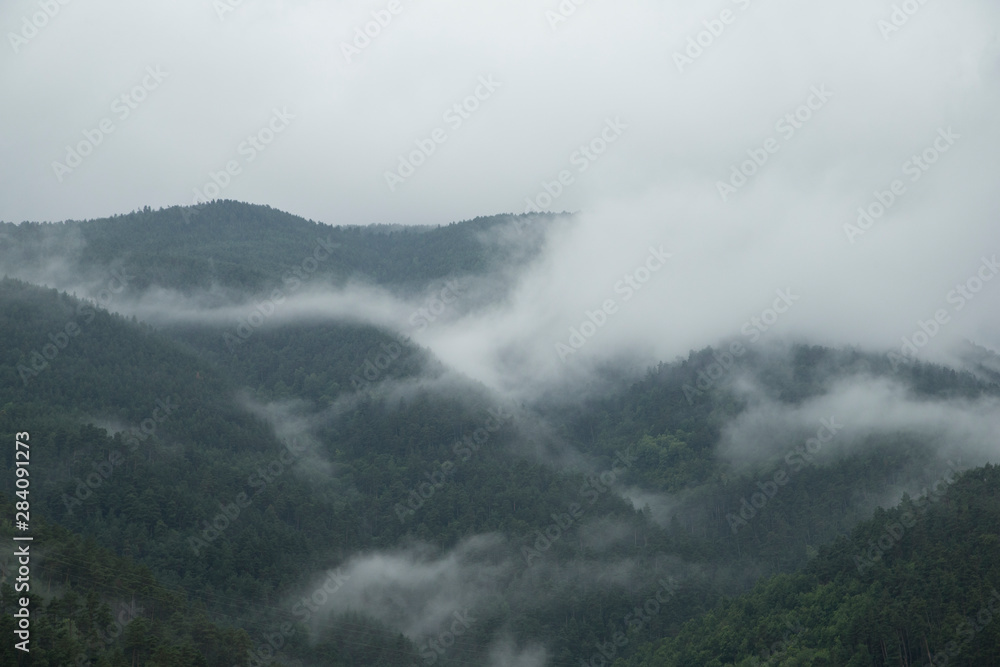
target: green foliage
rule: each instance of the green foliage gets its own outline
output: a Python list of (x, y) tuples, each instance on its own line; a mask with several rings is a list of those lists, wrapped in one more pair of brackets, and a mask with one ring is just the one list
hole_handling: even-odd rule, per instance
[(990, 465), (965, 472), (941, 501), (917, 502), (908, 498), (894, 510), (878, 510), (873, 518), (858, 525), (851, 533), (822, 548), (801, 574), (778, 576), (762, 581), (749, 594), (725, 600), (704, 616), (686, 623), (675, 636), (644, 646), (633, 658), (616, 662), (614, 667), (659, 667), (709, 665), (746, 667), (765, 664), (784, 665), (919, 665), (932, 664), (1000, 665), (1000, 515), (1000, 467)]
[[(0, 438), (9, 443), (17, 430), (32, 432), (32, 511), (50, 522), (39, 524), (38, 586), (43, 587), (35, 662), (18, 662), (0, 646), (0, 664), (70, 664), (84, 650), (94, 665), (244, 665), (266, 648), (262, 639), (292, 619), (288, 602), (314, 573), (332, 570), (354, 555), (424, 542), (438, 555), (475, 535), (498, 535), (497, 562), (513, 563), (463, 644), (437, 664), (479, 664), (498, 633), (545, 645), (555, 664), (577, 665), (622, 631), (626, 664), (747, 665), (790, 632), (780, 664), (880, 665), (919, 659), (921, 645), (947, 646), (962, 615), (979, 610), (980, 586), (995, 574), (996, 536), (995, 469), (972, 472), (886, 557), (863, 574), (851, 575), (855, 545), (875, 538), (895, 514), (871, 512), (896, 478), (919, 479), (936, 445), (918, 432), (873, 436), (852, 456), (799, 470), (749, 523), (734, 531), (729, 518), (784, 464), (781, 458), (737, 470), (714, 452), (724, 426), (747, 407), (730, 383), (738, 373), (749, 373), (772, 400), (791, 406), (823, 394), (833, 381), (861, 373), (894, 377), (920, 396), (957, 399), (1000, 394), (998, 384), (932, 365), (914, 364), (895, 373), (883, 358), (852, 351), (799, 346), (784, 354), (750, 352), (708, 389), (700, 379), (719, 354), (710, 348), (649, 370), (644, 378), (582, 403), (567, 400), (505, 408), (515, 415), (468, 456), (459, 443), (482, 426), (498, 400), (480, 385), (452, 377), (424, 350), (402, 342), (395, 357), (365, 378), (365, 364), (399, 339), (385, 331), (357, 324), (270, 323), (234, 344), (235, 323), (151, 328), (49, 289), (6, 278), (0, 284)], [(147, 210), (105, 220), (8, 228), (9, 252), (28, 263), (77, 242), (76, 265), (93, 281), (115, 268), (134, 274), (133, 289), (156, 285), (192, 294), (214, 286), (239, 299), (284, 287), (319, 239), (338, 245), (309, 279), (337, 285), (358, 279), (413, 296), (440, 280), (527, 261), (532, 253), (500, 241), (509, 215), (432, 229), (326, 227), (261, 206), (218, 202), (196, 209)], [(424, 659), (410, 641), (372, 618), (352, 613), (294, 627), (275, 664), (408, 666)], [(528, 567), (522, 555), (573, 502), (584, 514)], [(95, 634), (134, 599), (138, 610), (113, 641), (95, 645)], [(635, 615), (668, 575), (682, 584), (655, 614)], [(446, 483), (412, 505), (413, 493), (446, 463), (454, 466)], [(959, 660), (997, 659), (976, 647), (997, 645), (985, 629)], [(0, 483), (11, 497), (14, 457), (9, 447), (0, 456)], [(605, 484), (650, 494), (650, 506), (636, 508)], [(551, 462), (566, 444), (584, 454), (580, 468)], [(278, 465), (289, 443), (306, 448)], [(218, 521), (244, 495), (238, 517)], [(10, 615), (0, 617), (0, 633), (10, 631)]]
[[(30, 595), (30, 653), (15, 650), (12, 639), (0, 644), (0, 664), (56, 667), (84, 665), (121, 665), (231, 667), (233, 659), (246, 654), (251, 643), (243, 630), (218, 626), (203, 607), (191, 603), (182, 591), (161, 586), (148, 568), (99, 547), (94, 539), (84, 539), (57, 525), (51, 524), (32, 512), (31, 573), (28, 591), (15, 592), (11, 575), (0, 584), (0, 631), (12, 638), (19, 597)], [(14, 513), (13, 503), (0, 497), (0, 539), (10, 544), (15, 532), (9, 519)], [(13, 571), (18, 565), (12, 560), (5, 564)]]
[[(510, 223), (517, 215), (500, 215), (434, 227), (390, 226), (332, 226), (304, 219), (272, 208), (220, 199), (203, 206), (139, 211), (104, 219), (55, 223), (0, 223), (0, 232), (9, 240), (0, 258), (6, 266), (39, 265), (58, 249), (61, 254), (74, 249), (74, 259), (91, 277), (107, 279), (112, 268), (134, 276), (129, 287), (142, 291), (153, 285), (193, 294), (195, 290), (223, 287), (244, 292), (256, 292), (316, 280), (342, 286), (349, 278), (409, 292), (436, 280), (463, 274), (481, 274), (500, 267), (510, 268), (531, 258), (539, 246), (485, 241), (490, 232)], [(318, 241), (335, 246), (313, 266)], [(558, 219), (555, 215), (534, 216), (543, 223)], [(526, 240), (538, 235), (525, 233)]]

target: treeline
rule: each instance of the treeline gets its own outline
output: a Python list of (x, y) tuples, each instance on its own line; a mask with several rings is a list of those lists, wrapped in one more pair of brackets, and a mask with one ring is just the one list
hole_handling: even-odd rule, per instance
[[(544, 214), (530, 216), (498, 215), (437, 227), (365, 227), (318, 223), (271, 208), (228, 200), (219, 200), (200, 206), (142, 210), (103, 219), (49, 223), (0, 223), (0, 234), (7, 240), (0, 249), (0, 264), (15, 268), (46, 265), (56, 260), (71, 265), (79, 278), (107, 279), (114, 268), (130, 276), (130, 289), (143, 291), (154, 285), (189, 292), (223, 288), (251, 294), (305, 279), (343, 286), (348, 279), (381, 285), (394, 290), (410, 291), (451, 276), (483, 273), (503, 267), (514, 268), (537, 254), (542, 233), (560, 215)], [(531, 220), (520, 234), (513, 230), (515, 219)]]

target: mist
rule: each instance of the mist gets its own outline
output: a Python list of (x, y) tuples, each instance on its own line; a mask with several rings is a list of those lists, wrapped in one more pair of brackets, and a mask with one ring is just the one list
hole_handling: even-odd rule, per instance
[[(691, 64), (679, 66), (687, 40), (718, 12), (675, 4), (580, 7), (570, 20), (553, 22), (546, 9), (522, 2), (476, 12), (453, 2), (407, 7), (357, 61), (348, 63), (341, 46), (367, 11), (312, 2), (241, 8), (221, 17), (203, 2), (160, 3), (147, 16), (100, 3), (66, 8), (41, 34), (0, 65), (14, 92), (36, 81), (49, 93), (4, 109), (19, 137), (6, 136), (7, 148), (43, 158), (25, 168), (8, 162), (5, 182), (33, 197), (0, 198), (0, 218), (45, 220), (115, 213), (140, 205), (191, 204), (189, 194), (275, 106), (287, 105), (298, 114), (291, 127), (225, 190), (226, 196), (275, 205), (331, 224), (381, 222), (438, 223), (501, 211), (523, 212), (566, 169), (574, 178), (549, 206), (584, 213), (575, 229), (560, 236), (511, 298), (488, 313), (437, 331), (430, 345), (450, 364), (498, 388), (545, 380), (564, 368), (554, 348), (610, 297), (622, 308), (569, 362), (613, 358), (625, 348), (665, 359), (734, 332), (769, 305), (776, 289), (792, 289), (802, 299), (773, 332), (829, 344), (896, 345), (947, 303), (948, 293), (1000, 249), (991, 185), (993, 157), (1000, 146), (994, 117), (1000, 72), (996, 6), (986, 1), (925, 7), (898, 32), (878, 27), (891, 10), (856, 0), (833, 7), (747, 2), (731, 3), (738, 20)], [(171, 75), (66, 183), (52, 179), (50, 164), (150, 62), (162, 62)], [(435, 118), (489, 73), (504, 84), (403, 187), (389, 193), (382, 174), (435, 125)], [(946, 338), (967, 338), (998, 350), (995, 285), (990, 285), (947, 326)], [(627, 305), (613, 286), (661, 244), (674, 257)], [(616, 141), (579, 173), (571, 159), (580, 146), (599, 136), (609, 117), (625, 125)], [(885, 200), (894, 180), (905, 186), (884, 214), (858, 234), (858, 209)], [(212, 84), (221, 53), (245, 53), (229, 76), (236, 85), (228, 95)], [(743, 185), (733, 173), (771, 138), (780, 145)], [(124, 60), (117, 49), (79, 48), (125, 31), (133, 36)], [(436, 75), (441, 53), (461, 46), (465, 63)], [(10, 3), (0, 15), (0, 23), (15, 24), (29, 5)], [(195, 41), (182, 47), (167, 37), (171, 25), (183, 25)], [(936, 146), (948, 148), (920, 169), (911, 160)], [(349, 172), (330, 164), (331, 154), (352, 154)], [(44, 62), (71, 53), (64, 68), (42, 72)], [(140, 172), (132, 168), (137, 152), (158, 157)], [(47, 123), (36, 125), (34, 104), (47, 104)], [(421, 46), (428, 30), (442, 40), (438, 50)], [(483, 39), (486, 29), (509, 31), (510, 40)], [(86, 90), (73, 83), (77, 68), (89, 74)], [(786, 120), (805, 104), (807, 121)], [(443, 15), (453, 30), (433, 29)], [(284, 48), (293, 33), (300, 48)], [(248, 52), (250, 43), (272, 47)]]
[[(516, 553), (511, 542), (499, 534), (484, 534), (466, 538), (447, 551), (419, 542), (398, 549), (356, 554), (338, 567), (331, 577), (338, 582), (331, 593), (322, 596), (315, 613), (308, 616), (314, 640), (322, 637), (322, 629), (348, 613), (362, 613), (404, 634), (420, 646), (450, 630), (465, 643), (455, 643), (453, 657), (472, 661), (472, 654), (489, 655), (490, 665), (539, 666), (550, 664), (546, 646), (536, 642), (519, 645), (513, 640), (514, 629), (496, 625), (496, 620), (504, 607), (524, 612), (549, 607), (565, 595), (584, 596), (606, 590), (624, 591), (634, 596), (647, 596), (667, 576), (686, 583), (706, 578), (702, 569), (670, 555), (658, 554), (647, 563), (627, 558), (604, 560), (539, 561), (528, 567)], [(601, 519), (581, 524), (582, 539), (590, 544), (618, 542), (626, 538), (619, 527)], [(319, 589), (323, 576), (311, 576), (308, 586), (290, 597), (292, 602)]]
[(988, 396), (973, 400), (958, 398), (945, 399), (916, 396), (908, 386), (884, 377), (856, 376), (839, 381), (821, 396), (793, 405), (762, 398), (762, 392), (746, 392), (751, 401), (748, 408), (725, 427), (717, 450), (721, 457), (739, 466), (784, 455), (791, 444), (798, 445), (821, 428), (824, 421), (834, 423), (835, 436), (824, 445), (820, 460), (852, 456), (870, 435), (910, 434), (914, 440), (934, 444), (936, 458), (943, 463), (947, 458), (961, 459), (967, 467), (974, 467), (995, 460), (1000, 448), (1000, 398)]

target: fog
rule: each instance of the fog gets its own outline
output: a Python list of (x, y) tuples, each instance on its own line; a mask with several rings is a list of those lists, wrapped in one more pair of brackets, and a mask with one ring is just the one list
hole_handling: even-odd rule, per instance
[(763, 397), (763, 392), (744, 385), (744, 397), (750, 399), (750, 406), (725, 427), (718, 450), (721, 457), (737, 465), (782, 457), (792, 448), (815, 436), (825, 423), (834, 425), (824, 432), (834, 436), (822, 446), (818, 461), (843, 458), (856, 453), (869, 435), (908, 434), (913, 441), (930, 443), (935, 449), (936, 458), (942, 463), (949, 459), (962, 460), (966, 469), (995, 461), (1000, 449), (1000, 401), (995, 395), (972, 400), (956, 398), (944, 399), (915, 396), (909, 387), (886, 377), (855, 376), (837, 382), (827, 393), (797, 405), (777, 402)]
[[(113, 311), (160, 326), (279, 327), (303, 322), (367, 324), (410, 337), (448, 369), (382, 385), (390, 397), (480, 383), (505, 405), (553, 397), (569, 402), (608, 388), (605, 377), (638, 377), (648, 366), (715, 344), (757, 350), (800, 343), (857, 349), (964, 367), (969, 343), (1000, 351), (1000, 229), (997, 225), (996, 157), (1000, 149), (1000, 6), (988, 0), (918, 3), (909, 15), (890, 2), (844, 0), (836, 4), (749, 0), (713, 2), (458, 2), (381, 2), (152, 0), (132, 5), (102, 0), (61, 4), (47, 17), (36, 0), (13, 0), (0, 7), (6, 45), (0, 51), (0, 117), (0, 222), (64, 221), (226, 198), (264, 204), (330, 225), (435, 225), (501, 213), (574, 212), (539, 232), (537, 219), (517, 218), (481, 238), (486, 247), (514, 248), (525, 263), (454, 278), (465, 286), (460, 297), (432, 319), (423, 315), (442, 284), (419, 285), (409, 296), (355, 277), (344, 287), (315, 282), (260, 311), (260, 297), (213, 284), (188, 294), (159, 285), (99, 300), (120, 260), (101, 267), (80, 265), (84, 240), (77, 234), (43, 238), (36, 260), (16, 255), (8, 235), (0, 235), (0, 272), (79, 294)], [(871, 435), (912, 434), (933, 446), (938, 469), (997, 461), (1000, 405), (996, 399), (921, 398), (896, 379), (854, 373), (797, 405), (770, 398), (753, 377), (737, 374), (731, 386), (749, 409), (724, 426), (716, 455), (738, 471), (752, 470), (816, 434), (824, 419), (840, 425), (820, 461), (856, 454)], [(362, 612), (419, 642), (439, 634), (456, 612), (488, 613), (501, 591), (516, 605), (547, 604), (532, 597), (536, 584), (629, 589), (644, 580), (637, 562), (544, 562), (524, 572), (505, 537), (478, 534), (447, 550), (422, 544), (353, 555), (342, 565), (348, 579), (324, 608), (324, 615)], [(242, 407), (267, 420), (280, 440), (304, 442), (314, 478), (337, 476), (314, 433), (358, 399), (342, 395), (333, 406), (258, 403), (239, 395)], [(593, 462), (527, 411), (518, 418), (510, 451), (562, 470), (594, 471)], [(480, 648), (492, 667), (540, 667), (552, 662), (545, 646), (519, 643), (502, 627)], [(615, 491), (663, 525), (683, 499), (632, 486)], [(629, 540), (628, 528), (589, 518), (579, 528), (581, 541), (602, 554)]]
[[(833, 6), (745, 0), (705, 7), (639, 2), (581, 5), (567, 17), (553, 17), (559, 6), (520, 1), (475, 9), (451, 0), (403, 7), (357, 55), (344, 46), (381, 6), (298, 1), (241, 4), (227, 12), (193, 0), (145, 3), (141, 9), (100, 1), (66, 5), (25, 43), (13, 38), (0, 70), (11, 94), (0, 101), (0, 147), (16, 158), (0, 166), (6, 194), (0, 198), (0, 220), (59, 220), (112, 214), (140, 207), (191, 203), (230, 159), (241, 169), (217, 195), (267, 204), (331, 224), (435, 223), (531, 208), (583, 211), (577, 226), (560, 234), (512, 295), (487, 312), (428, 332), (428, 343), (447, 363), (499, 389), (543, 383), (572, 365), (615, 358), (624, 350), (667, 359), (735, 332), (770, 305), (775, 290), (790, 289), (802, 298), (772, 332), (822, 343), (894, 346), (943, 308), (953, 319), (925, 353), (956, 337), (999, 348), (996, 283), (987, 284), (960, 313), (947, 298), (956, 285), (974, 278), (983, 258), (1000, 251), (993, 192), (1000, 51), (995, 3), (929, 4), (889, 29), (893, 7), (852, 0)], [(565, 365), (554, 348), (610, 297), (621, 309)], [(391, 191), (384, 175), (440, 125), (448, 137), (403, 183)], [(107, 115), (115, 127), (72, 173), (57, 179), (53, 165)], [(662, 245), (673, 257), (627, 304), (613, 287)], [(285, 107), (294, 117), (253, 160), (238, 150), (248, 134), (282, 125), (271, 117)], [(17, 35), (36, 6), (23, 0), (0, 9), (0, 23)], [(124, 120), (109, 106), (138, 87), (149, 88)], [(478, 90), (481, 98), (458, 128), (444, 116)], [(377, 320), (370, 295), (357, 294), (342, 310)], [(592, 159), (579, 149), (592, 142), (603, 151)], [(859, 223), (859, 207), (879, 213), (885, 214)], [(146, 68), (156, 66), (169, 74), (154, 82)], [(722, 10), (732, 11), (730, 24), (716, 25)]]
[[(601, 590), (617, 590), (648, 596), (669, 576), (682, 583), (704, 576), (699, 568), (662, 553), (646, 564), (629, 559), (557, 561), (546, 557), (527, 566), (504, 537), (493, 533), (468, 537), (447, 551), (420, 542), (394, 550), (356, 554), (331, 573), (336, 585), (315, 599), (318, 610), (309, 618), (314, 639), (322, 636), (322, 630), (352, 612), (360, 612), (413, 639), (418, 647), (450, 631), (462, 641), (441, 655), (471, 662), (474, 655), (487, 655), (490, 667), (532, 667), (550, 664), (546, 647), (538, 643), (516, 644), (512, 630), (502, 625), (491, 632), (502, 607), (523, 611), (549, 607), (567, 595), (582, 596)], [(618, 541), (625, 537), (620, 528), (602, 519), (583, 523), (578, 529), (586, 543)], [(319, 590), (325, 575), (312, 576), (308, 586), (290, 596), (296, 601)]]

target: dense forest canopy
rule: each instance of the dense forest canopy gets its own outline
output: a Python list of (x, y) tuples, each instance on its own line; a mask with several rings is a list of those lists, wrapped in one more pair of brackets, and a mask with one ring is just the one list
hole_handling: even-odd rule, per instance
[[(0, 431), (9, 444), (18, 432), (31, 431), (31, 499), (34, 530), (32, 653), (19, 656), (8, 641), (0, 645), (0, 664), (41, 666), (468, 665), (543, 655), (550, 665), (839, 665), (1000, 664), (999, 470), (959, 433), (900, 427), (864, 431), (851, 413), (788, 426), (782, 416), (821, 406), (846, 383), (884, 383), (917, 406), (994, 406), (1000, 395), (996, 358), (980, 348), (965, 369), (916, 362), (897, 369), (883, 354), (794, 343), (754, 348), (741, 358), (739, 369), (708, 387), (702, 379), (724, 355), (725, 343), (651, 366), (641, 376), (609, 373), (603, 388), (576, 399), (514, 401), (454, 371), (401, 332), (359, 318), (283, 321), (242, 336), (232, 320), (149, 322), (127, 315), (123, 304), (162, 288), (244, 304), (291, 285), (298, 268), (333, 289), (359, 281), (403, 295), (420, 295), (457, 280), (476, 280), (479, 293), (503, 299), (515, 268), (528, 264), (546, 226), (572, 224), (569, 216), (540, 216), (532, 243), (504, 241), (523, 218), (499, 216), (432, 228), (326, 226), (265, 207), (221, 201), (199, 207), (145, 210), (98, 221), (5, 225), (0, 267), (19, 267), (0, 281)], [(0, 584), (0, 625), (10, 637), (16, 624), (15, 561), (7, 554)], [(10, 542), (16, 497), (14, 447), (4, 448), (2, 535)], [(54, 262), (53, 248), (71, 249)]]

